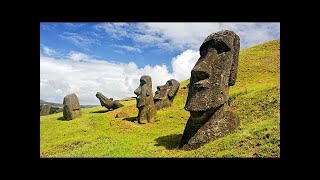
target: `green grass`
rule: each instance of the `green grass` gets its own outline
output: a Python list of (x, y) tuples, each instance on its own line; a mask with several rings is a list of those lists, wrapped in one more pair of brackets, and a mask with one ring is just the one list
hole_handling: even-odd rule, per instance
[[(83, 115), (79, 118), (69, 121), (60, 120), (63, 113), (59, 113), (40, 117), (40, 156), (43, 157), (280, 157), (280, 40), (274, 40), (241, 51), (238, 70), (238, 78), (235, 86), (230, 88), (231, 107), (239, 116), (241, 123), (240, 127), (236, 132), (210, 142), (196, 150), (189, 151), (179, 150), (178, 147), (185, 125), (189, 116), (189, 112), (183, 109), (185, 104), (188, 91), (186, 87), (189, 82), (188, 80), (182, 82), (178, 93), (171, 107), (157, 112), (156, 123), (141, 125), (134, 120), (138, 112), (135, 106), (135, 100), (120, 102), (126, 106), (113, 111), (103, 112), (106, 108), (102, 107), (86, 108), (82, 109)], [(130, 116), (126, 119), (120, 118), (114, 118), (116, 114), (121, 111), (126, 112)]]

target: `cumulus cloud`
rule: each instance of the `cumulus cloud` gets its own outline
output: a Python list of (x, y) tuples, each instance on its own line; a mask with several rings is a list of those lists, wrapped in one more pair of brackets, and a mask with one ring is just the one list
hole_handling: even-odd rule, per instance
[(100, 60), (92, 58), (92, 56), (79, 52), (71, 51), (65, 59), (59, 59), (40, 54), (40, 97), (44, 100), (53, 102), (62, 103), (63, 97), (70, 93), (76, 93), (80, 100), (81, 104), (99, 104), (98, 100), (95, 96), (96, 92), (101, 92), (108, 97), (113, 97), (114, 99), (118, 99), (135, 96), (133, 92), (139, 85), (139, 80), (142, 75), (150, 75), (152, 78), (154, 92), (157, 85), (163, 85), (168, 80), (172, 78), (182, 81), (190, 77), (190, 72), (199, 57), (199, 52), (192, 50), (188, 50), (175, 57), (172, 60), (173, 73), (170, 73), (166, 65), (146, 66), (140, 69), (134, 62), (126, 63), (116, 63), (105, 60)]

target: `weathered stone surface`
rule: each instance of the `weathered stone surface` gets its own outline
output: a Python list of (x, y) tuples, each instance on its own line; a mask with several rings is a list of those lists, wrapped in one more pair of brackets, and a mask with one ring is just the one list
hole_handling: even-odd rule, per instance
[(126, 112), (122, 112), (122, 111), (118, 113), (117, 113), (115, 117), (116, 118), (123, 118), (128, 117), (128, 114)]
[(233, 86), (236, 82), (240, 43), (240, 37), (231, 31), (223, 30), (208, 36), (204, 41), (200, 48), (200, 57), (191, 72), (191, 76), (187, 101), (185, 105), (185, 109), (190, 112), (190, 116), (186, 125), (179, 147), (186, 149), (195, 149), (208, 142), (235, 130), (240, 124), (240, 122), (237, 115), (230, 110), (228, 105), (229, 93), (229, 86)]
[(173, 79), (171, 79), (167, 81), (165, 85), (159, 86), (157, 86), (157, 91), (155, 92), (154, 101), (156, 110), (157, 110), (171, 106), (172, 103), (178, 91), (180, 84), (177, 80)]
[(133, 92), (137, 95), (136, 102), (137, 100), (136, 107), (137, 107), (139, 111), (138, 116), (138, 121), (140, 124), (151, 123), (149, 122), (154, 122), (156, 113), (156, 110), (154, 104), (152, 88), (152, 82), (151, 77), (147, 75), (143, 75), (140, 79), (140, 83), (139, 87)]
[(71, 120), (81, 116), (82, 115), (81, 111), (81, 107), (77, 96), (75, 96), (77, 95), (73, 93), (64, 97), (63, 104), (64, 104), (63, 111), (63, 116), (65, 120)]
[(63, 111), (63, 108), (55, 107), (50, 107), (50, 111), (49, 114), (58, 113)]
[(113, 98), (108, 99), (108, 98), (101, 93), (99, 91), (98, 93), (97, 91), (96, 96), (99, 100), (101, 104), (101, 106), (103, 106), (107, 108), (108, 109), (112, 109), (112, 110), (116, 109), (120, 107), (123, 107), (123, 105), (116, 100), (117, 101), (113, 101)]
[(50, 111), (50, 107), (52, 106), (45, 104), (41, 105), (40, 106), (40, 116), (49, 115)]
[(48, 104), (44, 104), (40, 105), (40, 116), (47, 115), (55, 113), (62, 112), (62, 108), (56, 107), (54, 107)]

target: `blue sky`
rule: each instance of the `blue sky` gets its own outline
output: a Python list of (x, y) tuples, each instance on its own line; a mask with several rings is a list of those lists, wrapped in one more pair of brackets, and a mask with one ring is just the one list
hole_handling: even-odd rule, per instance
[(146, 74), (151, 75), (153, 82), (153, 88), (155, 91), (157, 85), (163, 84), (172, 77), (180, 81), (190, 78), (190, 71), (199, 57), (198, 49), (207, 36), (222, 29), (234, 30), (240, 37), (242, 49), (248, 47), (270, 40), (280, 38), (280, 23), (40, 23), (40, 98), (47, 101), (61, 103), (65, 95), (73, 92), (77, 94), (81, 104), (99, 104), (98, 100), (95, 96), (96, 91), (100, 91), (108, 97), (119, 99), (130, 96), (134, 96), (133, 91), (139, 84), (139, 80), (140, 76)]

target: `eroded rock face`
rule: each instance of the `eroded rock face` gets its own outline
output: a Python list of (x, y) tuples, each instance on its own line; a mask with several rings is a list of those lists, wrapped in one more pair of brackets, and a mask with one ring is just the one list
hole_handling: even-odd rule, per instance
[(50, 110), (49, 114), (58, 113), (63, 111), (63, 108), (57, 107), (51, 107)]
[(137, 107), (139, 111), (138, 116), (138, 121), (140, 124), (151, 123), (149, 122), (154, 122), (156, 113), (156, 110), (154, 104), (152, 88), (152, 82), (151, 77), (147, 75), (143, 75), (140, 79), (140, 83), (139, 87), (133, 92), (137, 95), (136, 102), (137, 100), (136, 107)]
[(195, 149), (208, 142), (235, 130), (240, 124), (239, 120), (236, 114), (229, 110), (228, 102), (229, 94), (229, 86), (233, 86), (236, 82), (240, 43), (240, 37), (231, 31), (223, 30), (208, 36), (204, 41), (200, 48), (200, 57), (191, 72), (191, 76), (187, 101), (185, 105), (185, 109), (190, 112), (190, 116), (186, 125), (181, 142), (179, 147), (186, 149)]
[(119, 107), (123, 107), (123, 105), (117, 101), (113, 101), (113, 98), (108, 99), (108, 98), (101, 93), (99, 91), (98, 93), (97, 91), (96, 96), (99, 100), (101, 104), (101, 106), (103, 106), (107, 108), (108, 109), (114, 109), (112, 110), (119, 108)]
[(46, 104), (42, 104), (44, 105), (40, 105), (40, 116), (49, 115), (51, 106)]
[(62, 108), (56, 107), (54, 107), (50, 105), (46, 104), (42, 104), (41, 106), (40, 104), (40, 116), (41, 116), (57, 113), (62, 112)]
[(180, 84), (177, 80), (173, 79), (171, 79), (167, 81), (165, 85), (161, 86), (157, 86), (157, 91), (155, 92), (154, 101), (156, 110), (157, 110), (171, 106), (172, 103), (178, 91)]
[(64, 97), (63, 104), (64, 104), (63, 111), (63, 116), (65, 120), (71, 120), (81, 116), (82, 115), (81, 111), (81, 107), (77, 96), (75, 96), (77, 95), (73, 93)]

